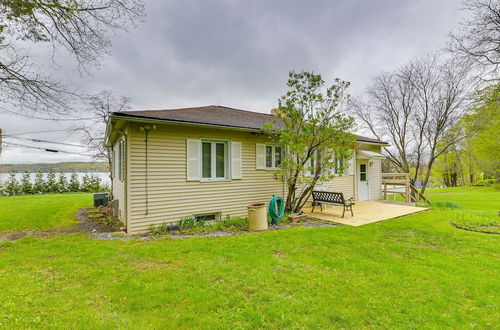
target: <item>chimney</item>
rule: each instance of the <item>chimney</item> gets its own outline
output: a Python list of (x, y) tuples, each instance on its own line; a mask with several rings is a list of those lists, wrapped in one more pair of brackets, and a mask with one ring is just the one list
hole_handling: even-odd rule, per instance
[(284, 118), (285, 117), (283, 113), (282, 114), (281, 105), (281, 101), (280, 99), (278, 107), (276, 108), (271, 109), (271, 114), (276, 117)]

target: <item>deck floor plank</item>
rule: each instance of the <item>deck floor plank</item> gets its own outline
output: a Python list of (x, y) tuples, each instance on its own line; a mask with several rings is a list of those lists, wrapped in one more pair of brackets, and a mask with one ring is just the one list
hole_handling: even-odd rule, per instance
[(342, 216), (343, 207), (339, 206), (323, 205), (323, 211), (320, 211), (320, 207), (315, 207), (315, 212), (311, 213), (312, 207), (306, 207), (302, 210), (307, 213), (309, 217), (352, 226), (358, 226), (395, 218), (427, 210), (427, 208), (391, 203), (386, 201), (382, 202), (372, 201), (355, 201), (355, 205), (353, 207), (354, 216), (351, 216), (350, 212), (346, 210), (344, 218), (340, 217)]

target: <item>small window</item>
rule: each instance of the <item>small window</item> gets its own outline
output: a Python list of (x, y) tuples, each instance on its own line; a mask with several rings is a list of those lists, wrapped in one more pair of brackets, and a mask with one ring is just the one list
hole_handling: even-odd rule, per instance
[(124, 165), (125, 161), (124, 152), (124, 142), (125, 141), (121, 140), (118, 143), (118, 155), (116, 163), (117, 167), (117, 174), (119, 181), (123, 182), (124, 180)]
[(208, 141), (204, 140), (202, 143), (201, 157), (202, 161), (201, 163), (202, 171), (202, 178), (208, 180), (223, 179), (227, 178), (228, 158), (228, 151), (227, 142), (223, 141)]
[(196, 215), (195, 217), (196, 221), (216, 221), (220, 220), (220, 213), (218, 212), (216, 213), (208, 214)]
[(366, 181), (366, 174), (367, 176), (366, 169), (366, 164), (360, 164), (360, 181)]
[(278, 146), (268, 145), (266, 147), (266, 168), (269, 169), (273, 169), (280, 168), (282, 163), (283, 157), (282, 147)]
[(116, 153), (114, 147), (111, 151), (111, 153), (112, 165), (110, 169), (111, 173), (111, 177), (114, 179), (116, 176)]

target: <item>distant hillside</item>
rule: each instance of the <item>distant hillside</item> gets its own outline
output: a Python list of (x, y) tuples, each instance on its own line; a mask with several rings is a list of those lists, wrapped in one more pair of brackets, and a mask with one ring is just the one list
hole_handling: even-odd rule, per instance
[(0, 164), (0, 173), (17, 172), (21, 172), (28, 171), (32, 172), (37, 171), (47, 172), (52, 169), (56, 171), (71, 172), (75, 171), (78, 172), (109, 172), (109, 165), (105, 162), (62, 162), (60, 163), (46, 163), (24, 164)]

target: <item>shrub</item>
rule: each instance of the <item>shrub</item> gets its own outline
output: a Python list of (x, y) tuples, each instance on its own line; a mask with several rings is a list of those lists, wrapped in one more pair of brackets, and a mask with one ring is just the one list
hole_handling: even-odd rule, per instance
[(33, 194), (34, 192), (33, 185), (31, 182), (31, 174), (29, 171), (25, 171), (23, 174), (20, 187), (23, 194)]
[(155, 226), (151, 226), (151, 236), (156, 237), (164, 237), (168, 235), (169, 228), (167, 223), (162, 223), (162, 224)]
[(213, 226), (215, 230), (226, 231), (244, 231), (248, 230), (248, 219), (246, 218), (239, 218), (241, 217), (231, 218), (228, 214), (225, 219), (214, 224), (209, 226)]
[(85, 173), (82, 178), (82, 181), (80, 187), (80, 191), (87, 192), (91, 192), (91, 184), (89, 175), (86, 173)]
[(47, 180), (45, 185), (46, 187), (46, 192), (50, 193), (54, 193), (58, 192), (58, 185), (57, 185), (55, 172), (52, 169), (48, 172), (47, 176)]
[(101, 179), (99, 176), (95, 175), (92, 174), (89, 178), (89, 185), (88, 190), (89, 188), (90, 192), (98, 192), (102, 191), (102, 188)]
[(10, 175), (8, 180), (6, 184), (5, 185), (5, 190), (6, 194), (11, 195), (15, 195), (20, 194), (21, 190), (21, 188), (17, 179), (15, 175), (15, 173), (11, 172), (8, 174)]
[(489, 186), (495, 184), (497, 180), (495, 179), (483, 179), (485, 180), (480, 180), (476, 181), (474, 185), (479, 186)]
[(77, 173), (75, 172), (73, 172), (70, 178), (68, 189), (68, 190), (72, 192), (76, 192), (80, 191), (80, 185)]
[(463, 207), (451, 201), (445, 201), (443, 202), (433, 202), (431, 203), (431, 207), (436, 208), (441, 208), (458, 209)]
[(42, 193), (46, 192), (46, 185), (43, 178), (43, 174), (41, 171), (37, 171), (35, 176), (35, 180), (33, 185), (33, 189), (34, 193), (42, 194)]
[(61, 193), (68, 192), (68, 182), (64, 173), (61, 171), (59, 174), (57, 182), (57, 191)]

